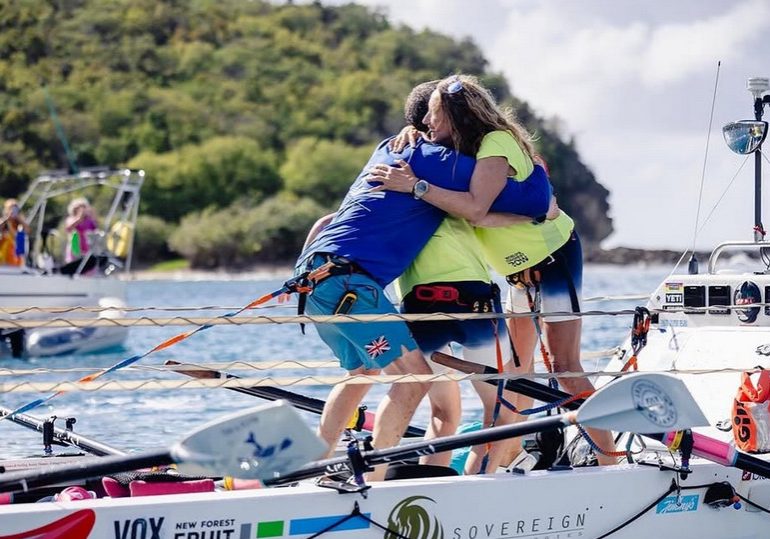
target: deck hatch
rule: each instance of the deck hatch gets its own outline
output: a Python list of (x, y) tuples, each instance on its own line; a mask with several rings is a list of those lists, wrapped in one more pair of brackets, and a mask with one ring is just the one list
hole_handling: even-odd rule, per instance
[[(729, 306), (731, 303), (731, 289), (729, 285), (713, 285), (708, 287), (708, 302), (709, 306)], [(721, 309), (709, 309), (709, 314), (715, 314), (726, 315), (730, 313), (730, 309), (726, 308)]]
[(690, 285), (684, 287), (684, 302), (685, 312), (689, 314), (705, 314), (705, 311), (701, 310), (691, 311), (693, 310), (688, 311), (687, 308), (699, 308), (706, 307), (706, 287), (703, 285)]

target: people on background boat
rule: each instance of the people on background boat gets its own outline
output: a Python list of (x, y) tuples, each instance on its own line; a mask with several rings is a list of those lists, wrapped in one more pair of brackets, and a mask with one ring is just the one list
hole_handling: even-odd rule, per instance
[(26, 252), (26, 235), (29, 231), (29, 226), (21, 212), (17, 199), (13, 198), (9, 198), (4, 202), (2, 221), (0, 221), (0, 264), (4, 265), (19, 266), (24, 265), (24, 256)]
[[(410, 193), (419, 185), (423, 200), (455, 216), (467, 219), (477, 225), (476, 232), (488, 264), (509, 281), (506, 306), (509, 311), (532, 310), (536, 307), (530, 299), (539, 296), (541, 312), (578, 312), (582, 280), (582, 250), (572, 219), (564, 212), (554, 219), (540, 223), (519, 221), (512, 217), (489, 209), (492, 202), (507, 184), (524, 180), (536, 168), (537, 157), (529, 135), (514, 119), (511, 112), (500, 108), (489, 91), (470, 76), (460, 75), (441, 80), (431, 97), (425, 123), (429, 128), (428, 138), (433, 142), (444, 144), (463, 154), (476, 155), (477, 163), (468, 191), (450, 190), (423, 177), (406, 162), (377, 164), (371, 168), (370, 179), (378, 190)], [(544, 339), (555, 372), (582, 372), (580, 361), (581, 318), (571, 316), (544, 317), (542, 324)], [(537, 339), (536, 326), (527, 318), (510, 318), (509, 330), (522, 360), (521, 372), (532, 372), (534, 351)], [(566, 390), (575, 393), (594, 389), (587, 377), (561, 379)], [(602, 449), (612, 451), (615, 446), (610, 432), (589, 429), (589, 433)], [(601, 465), (615, 463), (613, 456), (597, 455)], [(521, 397), (515, 403), (519, 409), (529, 407), (531, 400)]]
[[(480, 245), (471, 225), (465, 219), (447, 216), (412, 263), (398, 279), (396, 289), (401, 300), (401, 311), (405, 313), (473, 313), (502, 312), (499, 288), (490, 278)], [(463, 358), (496, 369), (510, 370), (512, 364), (512, 351), (505, 323), (501, 320), (477, 319), (416, 322), (407, 323), (413, 336), (427, 359), (435, 351), (445, 349), (453, 342), (463, 347)], [(461, 398), (458, 384), (453, 382), (437, 382), (430, 387), (431, 419), (426, 437), (454, 435), (461, 419)], [(528, 181), (532, 189), (512, 201), (511, 210), (523, 216), (523, 221), (547, 214), (552, 190), (543, 170), (538, 170)], [(465, 464), (465, 474), (496, 470), (504, 458), (510, 439), (473, 448)], [(432, 81), (416, 86), (407, 98), (404, 116), (408, 124), (423, 132), (429, 131), (422, 121), (427, 114), (429, 100), (439, 81)], [(483, 382), (473, 382), (474, 387), (483, 402), (484, 424), (505, 425), (516, 421), (516, 414), (503, 407), (495, 415), (496, 387)], [(422, 463), (448, 465), (452, 454), (446, 452), (421, 458)], [(446, 368), (428, 361), (434, 372), (444, 372)], [(482, 467), (485, 454), (487, 459)]]
[[(314, 281), (312, 292), (306, 297), (306, 313), (313, 315), (326, 315), (336, 313), (363, 314), (396, 313), (383, 289), (406, 270), (437, 229), (446, 213), (422, 201), (417, 193), (373, 192), (367, 180), (368, 171), (376, 164), (394, 164), (398, 161), (408, 161), (413, 169), (434, 185), (467, 190), (475, 163), (473, 159), (459, 154), (453, 149), (423, 141), (400, 152), (390, 151), (387, 139), (379, 144), (367, 164), (352, 185), (337, 212), (321, 219), (312, 227), (305, 246), (297, 261), (297, 273), (326, 267), (329, 271)], [(350, 375), (365, 374), (427, 374), (431, 371), (405, 323), (401, 322), (317, 324), (318, 333)], [(417, 406), (429, 389), (429, 383), (393, 384), (378, 408), (373, 432), (375, 448), (391, 447), (399, 441)], [(333, 449), (348, 421), (369, 389), (369, 384), (336, 385), (329, 395), (319, 426), (319, 434)], [(501, 195), (496, 211), (511, 211), (510, 201), (521, 197), (520, 187), (512, 184)], [(369, 478), (376, 481), (385, 475), (381, 467)]]
[(68, 263), (81, 258), (87, 254), (90, 249), (88, 233), (97, 230), (98, 226), (94, 214), (93, 209), (86, 198), (80, 197), (71, 201), (68, 205), (68, 215), (65, 221), (65, 229), (68, 235), (68, 239), (65, 249), (65, 262)]

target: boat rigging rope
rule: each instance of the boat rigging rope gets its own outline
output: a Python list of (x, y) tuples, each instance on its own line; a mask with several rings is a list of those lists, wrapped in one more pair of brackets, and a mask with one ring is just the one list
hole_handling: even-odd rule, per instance
[(364, 520), (386, 532), (385, 538), (388, 539), (411, 539), (410, 538), (375, 521), (368, 516), (368, 514), (361, 513), (359, 503), (356, 501), (350, 514), (346, 515), (336, 522), (328, 526), (322, 530), (308, 537), (307, 539), (314, 539), (333, 530), (348, 521), (355, 518), (359, 518)]
[(646, 346), (649, 329), (651, 321), (650, 312), (646, 307), (637, 307), (634, 315), (634, 319), (631, 332), (631, 340), (632, 354), (621, 369), (622, 373), (631, 369), (634, 371), (638, 371), (638, 365), (637, 358), (642, 349)]
[[(45, 382), (33, 382), (25, 381), (0, 383), (0, 392), (7, 393), (98, 391), (125, 391), (169, 389), (236, 388), (263, 387), (326, 386), (342, 384), (369, 384), (422, 383), (475, 380), (482, 381), (509, 378), (538, 380), (548, 376), (547, 373), (538, 373), (517, 375), (511, 373), (469, 374), (455, 373), (386, 375), (310, 375), (291, 377), (253, 377), (217, 379), (159, 379)], [(721, 368), (723, 369), (674, 369), (662, 371), (644, 371), (649, 373), (658, 372), (693, 375), (757, 372), (761, 369)], [(578, 377), (615, 377), (634, 374), (630, 372), (594, 371), (590, 372), (571, 372), (559, 373), (559, 378)]]
[[(153, 311), (178, 312), (201, 311), (231, 311), (239, 309), (239, 306), (223, 306), (209, 305), (207, 306), (154, 306), (132, 307), (125, 306), (119, 307), (81, 306), (59, 307), (0, 307), (0, 315), (9, 315), (14, 316), (37, 313), (42, 314), (65, 314), (82, 312), (87, 313), (98, 313), (118, 311), (128, 313), (132, 312)], [(650, 296), (649, 292), (632, 294), (593, 296), (581, 299), (583, 303), (602, 302), (633, 301), (647, 300)], [(286, 309), (296, 310), (296, 303), (288, 303), (259, 305), (251, 308), (255, 310)], [(396, 302), (393, 306), (399, 306)]]
[[(683, 490), (696, 490), (708, 488), (720, 484), (717, 483), (683, 486), (677, 484), (675, 480), (673, 480), (668, 490), (641, 511), (608, 532), (596, 538), (603, 539), (621, 530), (645, 514), (673, 492), (677, 492)], [(735, 495), (743, 501), (759, 510), (770, 514), (770, 509), (764, 507), (754, 502), (742, 495), (736, 492)]]
[[(148, 371), (161, 372), (165, 371), (176, 372), (196, 371), (201, 368), (217, 370), (244, 370), (265, 371), (295, 369), (310, 369), (339, 368), (339, 361), (334, 358), (319, 360), (306, 360), (294, 359), (272, 360), (236, 360), (225, 362), (200, 362), (193, 365), (136, 365), (128, 367), (126, 371)], [(97, 372), (100, 367), (90, 367), (78, 366), (63, 368), (48, 368), (44, 367), (20, 369), (4, 368), (0, 367), (0, 376), (21, 376), (74, 373), (79, 372)], [(619, 346), (609, 349), (585, 352), (581, 354), (581, 361), (603, 358), (611, 358), (617, 355), (623, 350)], [(184, 359), (178, 359), (179, 363), (184, 363)]]
[[(261, 315), (233, 317), (233, 313), (211, 317), (187, 317), (179, 316), (159, 318), (144, 317), (110, 318), (105, 317), (68, 319), (64, 318), (40, 319), (26, 319), (0, 318), (0, 327), (7, 329), (53, 328), (143, 327), (200, 326), (230, 325), (234, 326), (251, 325), (315, 323), (391, 322), (464, 321), (477, 319), (526, 318), (538, 317), (542, 318), (572, 316), (583, 317), (635, 315), (636, 309), (622, 309), (618, 310), (593, 310), (577, 312), (557, 311), (534, 313), (436, 313), (414, 314), (390, 313), (383, 314), (289, 315)], [(667, 314), (680, 313), (692, 314), (711, 311), (714, 306), (694, 307), (680, 307), (668, 306), (664, 309), (649, 309), (650, 313), (663, 313)], [(732, 304), (719, 307), (726, 309), (742, 309), (770, 306), (767, 301), (740, 305)]]
[(702, 170), (699, 193), (695, 222), (693, 233), (692, 252), (695, 253), (696, 241), (699, 230), (698, 225), (699, 219), (703, 196), (703, 190), (705, 183), (706, 168), (710, 144), (710, 137), (712, 129), (713, 121), (719, 78), (721, 63), (721, 61), (718, 61), (716, 73), (709, 120), (707, 132), (706, 145)]

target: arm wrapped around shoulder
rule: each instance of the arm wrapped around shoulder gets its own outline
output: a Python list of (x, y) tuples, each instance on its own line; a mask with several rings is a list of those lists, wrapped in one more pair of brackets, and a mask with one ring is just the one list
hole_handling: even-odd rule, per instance
[(530, 175), (523, 182), (509, 179), (504, 188), (492, 204), (490, 212), (510, 213), (527, 216), (536, 219), (544, 216), (548, 213), (552, 195), (552, 187), (546, 171), (541, 165), (537, 164)]

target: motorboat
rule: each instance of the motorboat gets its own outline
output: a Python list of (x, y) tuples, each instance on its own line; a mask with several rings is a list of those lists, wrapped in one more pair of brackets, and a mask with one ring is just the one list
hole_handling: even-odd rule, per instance
[[(0, 265), (0, 307), (8, 321), (40, 320), (42, 327), (14, 326), (2, 328), (4, 352), (15, 357), (56, 355), (99, 351), (122, 345), (127, 335), (125, 327), (67, 328), (45, 328), (45, 321), (72, 311), (80, 317), (98, 316), (114, 318), (126, 304), (126, 284), (122, 277), (130, 272), (133, 253), (133, 241), (144, 172), (126, 169), (88, 168), (74, 174), (66, 172), (47, 172), (36, 178), (19, 201), (21, 211), (27, 222), (29, 231), (18, 250), (22, 254), (21, 265)], [(74, 198), (88, 196), (104, 213), (99, 217), (98, 228), (89, 234), (89, 250), (73, 260), (64, 261), (64, 247), (69, 240), (61, 224), (66, 213), (67, 202)]]

